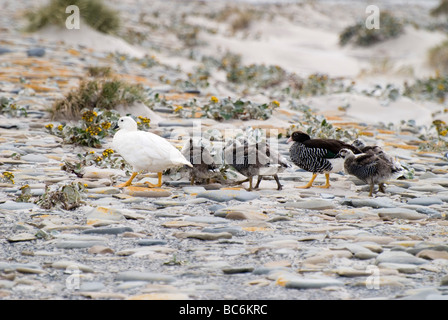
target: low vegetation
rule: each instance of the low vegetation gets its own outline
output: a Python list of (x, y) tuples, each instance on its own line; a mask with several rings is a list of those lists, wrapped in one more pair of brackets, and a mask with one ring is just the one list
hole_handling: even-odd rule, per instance
[(102, 0), (52, 0), (46, 5), (29, 11), (25, 14), (28, 21), (27, 31), (36, 31), (46, 26), (50, 25), (65, 26), (66, 21), (70, 14), (66, 13), (66, 8), (71, 5), (76, 5), (79, 9), (80, 16), (82, 20), (80, 23), (85, 23), (94, 29), (106, 34), (115, 34), (119, 31), (120, 23), (119, 13), (105, 5)]
[(344, 29), (339, 38), (339, 42), (342, 47), (348, 44), (365, 47), (384, 41), (388, 39), (396, 38), (404, 32), (404, 27), (402, 22), (396, 18), (390, 13), (386, 11), (382, 11), (380, 14), (380, 29), (367, 29), (364, 20), (360, 21), (355, 24)]

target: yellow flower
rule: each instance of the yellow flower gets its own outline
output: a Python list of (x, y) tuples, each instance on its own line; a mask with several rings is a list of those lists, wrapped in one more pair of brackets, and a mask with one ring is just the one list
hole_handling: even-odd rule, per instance
[(102, 153), (103, 157), (107, 157), (114, 153), (115, 152), (111, 149), (105, 149)]
[(52, 129), (54, 125), (52, 124), (48, 124), (44, 127), (50, 130)]
[(219, 101), (217, 97), (213, 96), (212, 96), (210, 100), (214, 103), (218, 103)]
[(95, 111), (91, 111), (89, 110), (85, 112), (82, 115), (82, 119), (87, 122), (93, 122), (94, 117), (98, 116), (98, 115)]
[(443, 91), (445, 88), (443, 84), (441, 83), (440, 83), (437, 88), (441, 91)]
[(105, 122), (107, 121), (103, 122), (102, 121), (101, 125), (103, 129), (107, 130), (111, 127), (111, 123), (109, 122)]
[(88, 152), (91, 154), (92, 154), (96, 153), (93, 151)]
[(151, 123), (150, 122), (150, 119), (142, 116), (138, 116), (138, 119), (140, 119), (142, 123), (147, 124)]
[(95, 159), (96, 162), (100, 162), (104, 159), (100, 156), (99, 156)]
[(174, 112), (177, 112), (183, 109), (183, 106), (179, 105), (176, 105), (176, 109), (175, 107)]
[(277, 107), (281, 106), (280, 105), (280, 104), (277, 100), (273, 100), (275, 101), (272, 101), (272, 105), (273, 104)]
[(13, 184), (15, 184), (14, 179), (14, 175), (10, 172), (6, 171), (4, 172), (3, 173), (3, 177), (8, 180)]
[(448, 131), (448, 130), (444, 130), (440, 132), (440, 135), (445, 136), (447, 135)]
[(60, 131), (64, 130), (63, 129), (63, 125), (60, 125), (56, 128)]

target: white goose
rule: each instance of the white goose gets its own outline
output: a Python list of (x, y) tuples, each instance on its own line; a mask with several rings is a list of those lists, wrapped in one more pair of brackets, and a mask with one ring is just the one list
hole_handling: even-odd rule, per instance
[(158, 173), (158, 184), (156, 185), (146, 182), (149, 187), (161, 187), (162, 183), (162, 174), (164, 170), (174, 167), (185, 165), (192, 167), (192, 164), (182, 155), (180, 151), (164, 138), (152, 133), (138, 130), (137, 123), (129, 116), (119, 118), (117, 125), (121, 129), (114, 135), (112, 144), (114, 150), (120, 154), (133, 168), (133, 173), (128, 181), (116, 187), (125, 187), (130, 186), (134, 178), (140, 171), (145, 170)]

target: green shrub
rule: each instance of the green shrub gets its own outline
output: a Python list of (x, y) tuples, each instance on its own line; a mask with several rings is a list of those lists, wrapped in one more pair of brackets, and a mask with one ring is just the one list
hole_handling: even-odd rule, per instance
[(118, 12), (107, 7), (102, 0), (50, 0), (49, 4), (34, 10), (29, 11), (25, 14), (29, 22), (27, 27), (27, 31), (36, 31), (48, 25), (54, 25), (65, 26), (66, 19), (71, 15), (65, 12), (66, 8), (71, 5), (75, 5), (79, 8), (82, 21), (86, 23), (94, 29), (104, 33), (113, 34), (118, 32), (120, 25), (120, 21)]
[(366, 28), (364, 20), (360, 21), (354, 25), (348, 27), (340, 34), (339, 41), (340, 45), (343, 46), (349, 43), (359, 46), (369, 46), (385, 40), (397, 37), (404, 32), (403, 24), (391, 14), (386, 11), (380, 13), (380, 29), (370, 29)]

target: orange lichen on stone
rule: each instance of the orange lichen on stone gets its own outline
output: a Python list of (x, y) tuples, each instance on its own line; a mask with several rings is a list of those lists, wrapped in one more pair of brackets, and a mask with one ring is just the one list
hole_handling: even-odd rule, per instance
[(387, 146), (391, 146), (397, 148), (409, 150), (417, 150), (418, 148), (417, 146), (413, 146), (402, 144), (387, 142), (385, 142), (386, 147)]

